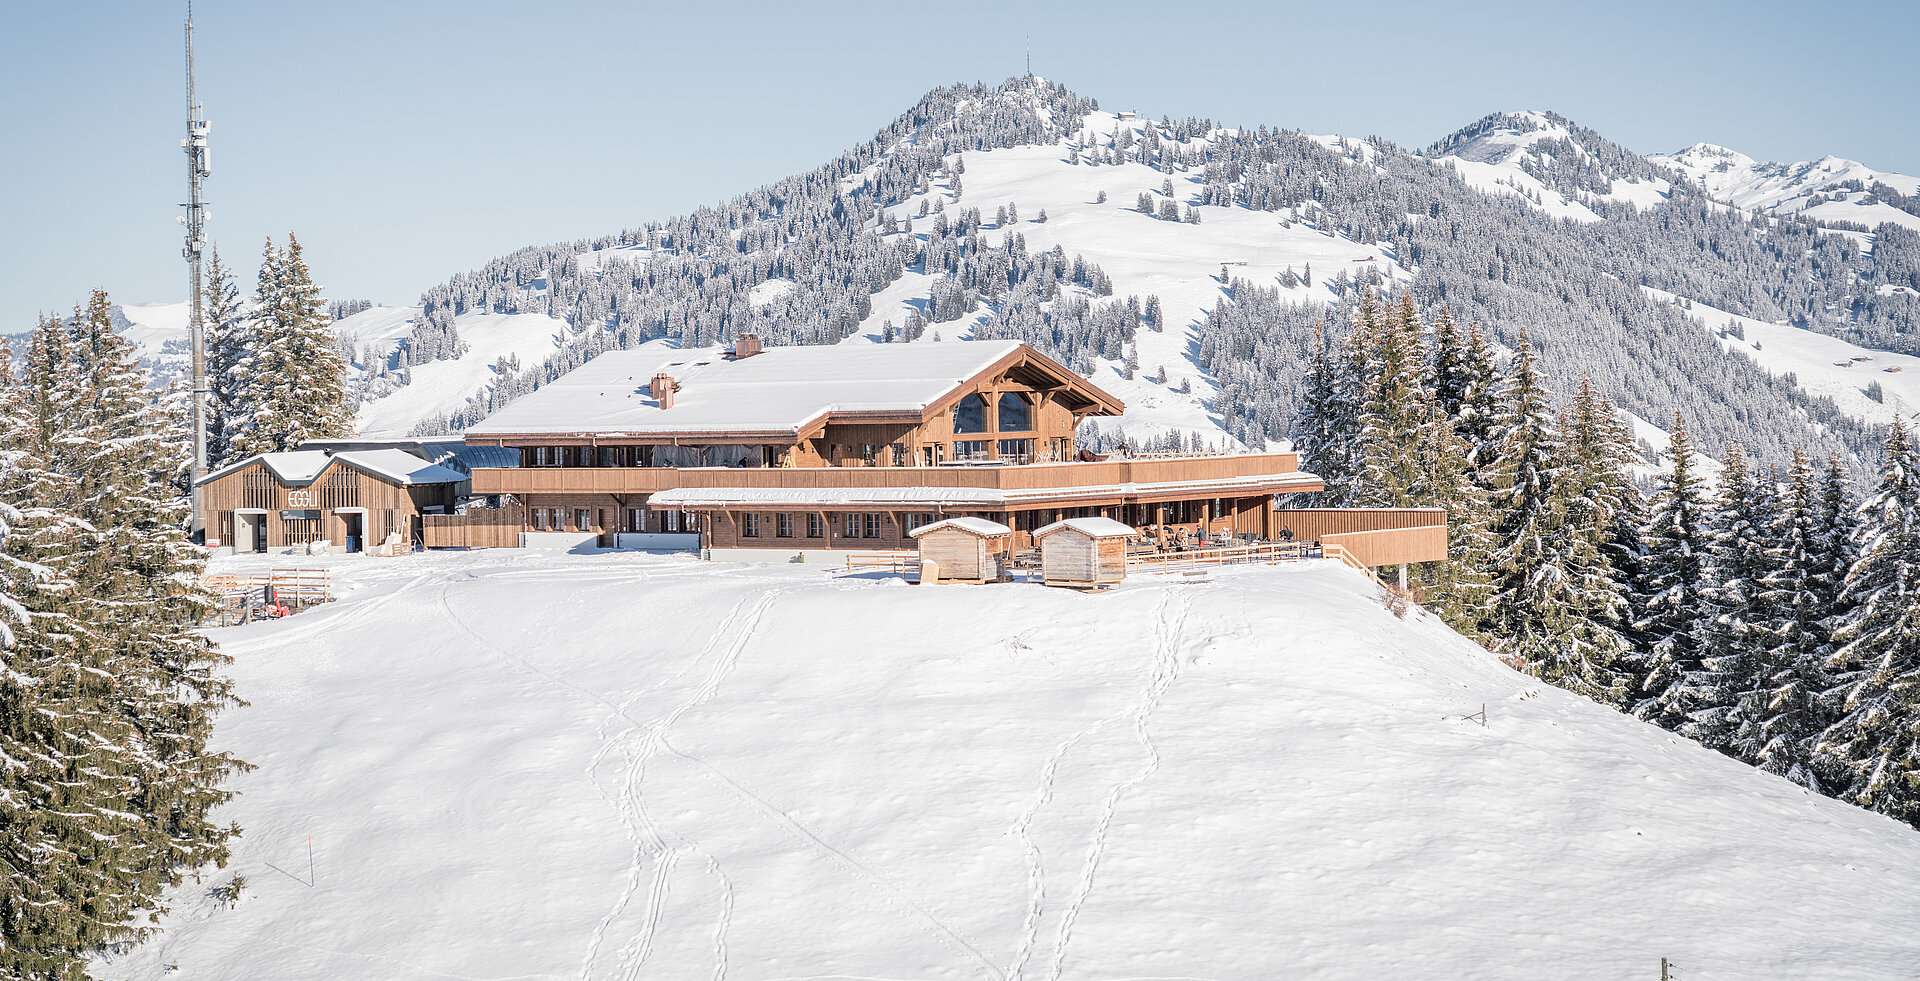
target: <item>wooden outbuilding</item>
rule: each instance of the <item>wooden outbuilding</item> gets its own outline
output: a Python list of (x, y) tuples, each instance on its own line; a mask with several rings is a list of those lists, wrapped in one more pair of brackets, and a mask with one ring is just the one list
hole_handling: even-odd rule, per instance
[(314, 449), (264, 454), (244, 459), (210, 473), (200, 481), (208, 547), (244, 552), (307, 547), (322, 541), (346, 551), (371, 551), (391, 543), (407, 549), (422, 538), (422, 515), (450, 513), (469, 476), (398, 449), (376, 449), (334, 453)]
[(1001, 579), (1012, 536), (1012, 529), (1007, 525), (977, 517), (957, 517), (935, 522), (914, 530), (909, 535), (918, 542), (921, 567), (921, 582), (961, 581), (981, 583)]
[(1124, 580), (1126, 573), (1126, 543), (1136, 533), (1133, 528), (1119, 521), (1102, 517), (1079, 517), (1058, 521), (1036, 530), (1032, 535), (1040, 550), (1043, 580), (1046, 585), (1086, 588), (1115, 584)]

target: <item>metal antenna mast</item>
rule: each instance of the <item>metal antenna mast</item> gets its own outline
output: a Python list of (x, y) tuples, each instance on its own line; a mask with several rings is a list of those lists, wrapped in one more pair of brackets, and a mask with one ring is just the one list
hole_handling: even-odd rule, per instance
[(1026, 36), (1026, 79), (1032, 79), (1033, 75), (1031, 68), (1031, 47), (1030, 32)]
[(192, 5), (188, 0), (185, 32), (187, 137), (181, 144), (187, 158), (190, 198), (183, 206), (188, 210), (181, 220), (186, 227), (186, 242), (183, 253), (190, 267), (190, 337), (193, 445), (192, 480), (192, 531), (197, 539), (204, 541), (205, 530), (202, 514), (202, 492), (199, 482), (207, 471), (207, 426), (209, 385), (206, 373), (206, 338), (203, 301), (203, 253), (206, 245), (205, 226), (207, 215), (201, 193), (201, 183), (210, 173), (207, 139), (209, 124), (203, 117), (195, 92)]

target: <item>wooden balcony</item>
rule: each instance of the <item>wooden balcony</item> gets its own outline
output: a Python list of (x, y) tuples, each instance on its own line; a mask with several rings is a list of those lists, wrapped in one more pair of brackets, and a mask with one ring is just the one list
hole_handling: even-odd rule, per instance
[[(1015, 491), (1139, 484), (1200, 483), (1297, 474), (1298, 454), (1274, 453), (996, 466), (757, 468), (485, 468), (473, 470), (474, 494), (581, 494), (642, 495), (678, 488), (769, 488), (802, 489), (944, 487)], [(1234, 496), (1233, 490), (1212, 494), (1197, 488), (1186, 496)]]

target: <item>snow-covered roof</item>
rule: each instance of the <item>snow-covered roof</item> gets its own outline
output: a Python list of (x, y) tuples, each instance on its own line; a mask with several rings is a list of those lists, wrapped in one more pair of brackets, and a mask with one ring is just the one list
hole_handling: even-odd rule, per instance
[(1054, 522), (1036, 530), (1033, 534), (1034, 539), (1043, 538), (1056, 532), (1071, 529), (1095, 538), (1106, 537), (1130, 537), (1136, 534), (1135, 529), (1123, 523), (1109, 518), (1095, 516), (1070, 518)]
[[(1044, 356), (1013, 339), (911, 344), (858, 344), (773, 347), (747, 358), (731, 359), (726, 348), (680, 349), (653, 345), (601, 354), (579, 368), (504, 407), (468, 430), (468, 438), (550, 433), (579, 433), (671, 436), (740, 433), (798, 435), (833, 414), (910, 414), (916, 417), (952, 394), (957, 387), (1019, 353), (1051, 366)], [(656, 374), (666, 374), (677, 382), (671, 408), (662, 409), (649, 384)], [(1054, 364), (1055, 371), (1096, 401), (1121, 404), (1071, 372)]]
[(341, 452), (333, 458), (368, 472), (388, 478), (399, 484), (410, 485), (457, 482), (468, 480), (468, 476), (450, 468), (431, 463), (417, 456), (398, 449)]
[(306, 450), (261, 454), (240, 460), (207, 474), (198, 482), (204, 484), (236, 472), (256, 462), (262, 463), (283, 483), (290, 486), (303, 486), (314, 482), (332, 461), (337, 460), (401, 485), (433, 484), (465, 481), (470, 477), (455, 470), (435, 464), (399, 449), (375, 449), (332, 454), (319, 450)]
[(1004, 524), (979, 517), (957, 517), (943, 520), (926, 525), (909, 532), (910, 537), (917, 538), (937, 530), (952, 529), (960, 530), (983, 537), (991, 537), (1011, 534), (1012, 529)]

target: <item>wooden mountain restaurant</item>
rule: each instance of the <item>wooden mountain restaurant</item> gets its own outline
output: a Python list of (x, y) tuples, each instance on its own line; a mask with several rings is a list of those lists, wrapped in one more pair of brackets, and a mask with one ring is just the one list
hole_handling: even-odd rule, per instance
[[(1324, 487), (1291, 453), (1110, 460), (1079, 451), (1074, 435), (1083, 419), (1121, 414), (1122, 402), (1026, 344), (1012, 341), (762, 347), (749, 334), (730, 349), (676, 349), (657, 343), (605, 354), (497, 411), (464, 434), (468, 445), (517, 451), (519, 466), (474, 468), (471, 493), (510, 496), (519, 503), (520, 545), (706, 549), (719, 557), (912, 547), (911, 531), (950, 517), (980, 517), (1011, 527), (1016, 548), (1031, 547), (1033, 531), (1065, 518), (1101, 517), (1119, 521), (1161, 545), (1205, 540), (1278, 538), (1289, 522), (1275, 502)], [(1395, 512), (1356, 512), (1342, 527), (1398, 529), (1409, 519)], [(1444, 534), (1438, 552), (1423, 543), (1414, 562), (1444, 558)]]

